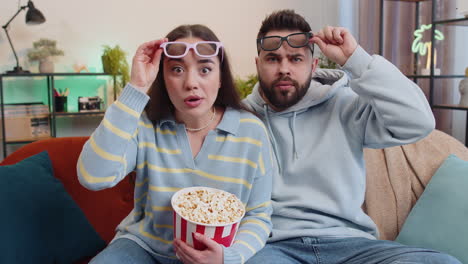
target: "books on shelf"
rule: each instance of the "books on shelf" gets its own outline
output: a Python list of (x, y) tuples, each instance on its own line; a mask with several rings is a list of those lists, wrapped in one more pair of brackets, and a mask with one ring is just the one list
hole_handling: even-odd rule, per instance
[(47, 105), (39, 104), (20, 104), (16, 105), (4, 105), (5, 127), (7, 128), (5, 131), (5, 138), (7, 142), (16, 141), (28, 141), (41, 139), (50, 137), (49, 113), (49, 109)]

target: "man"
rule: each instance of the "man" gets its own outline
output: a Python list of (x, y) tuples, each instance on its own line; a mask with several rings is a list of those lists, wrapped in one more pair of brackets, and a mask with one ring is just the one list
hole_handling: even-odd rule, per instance
[[(272, 203), (274, 211), (272, 216), (273, 230), (268, 244), (247, 263), (460, 263), (455, 258), (432, 250), (407, 247), (392, 241), (377, 240), (378, 232), (374, 222), (360, 209), (364, 199), (366, 180), (363, 147), (382, 148), (415, 142), (429, 134), (434, 128), (434, 119), (430, 108), (420, 88), (404, 76), (397, 68), (380, 56), (370, 56), (356, 42), (353, 36), (344, 28), (327, 27), (312, 36), (310, 27), (303, 17), (290, 10), (282, 10), (272, 14), (263, 21), (257, 40), (258, 56), (256, 60), (259, 82), (244, 102), (262, 117), (269, 132), (275, 159), (278, 165), (279, 175), (273, 179)], [(318, 45), (324, 55), (341, 66), (342, 70), (317, 70), (317, 60), (313, 58), (313, 43)]]

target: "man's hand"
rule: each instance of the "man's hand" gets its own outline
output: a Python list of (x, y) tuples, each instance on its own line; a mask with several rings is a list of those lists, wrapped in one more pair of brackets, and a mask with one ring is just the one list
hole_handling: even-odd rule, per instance
[(131, 71), (130, 82), (136, 88), (145, 93), (146, 93), (156, 78), (157, 74), (159, 70), (159, 65), (161, 58), (162, 50), (160, 47), (161, 44), (167, 41), (167, 39), (160, 39), (144, 43), (139, 46), (133, 58)]
[(209, 238), (203, 235), (196, 233), (195, 237), (198, 241), (206, 246), (206, 250), (197, 250), (191, 247), (179, 239), (174, 240), (174, 247), (177, 255), (181, 261), (185, 264), (223, 264), (223, 250), (221, 245)]
[(327, 26), (314, 35), (314, 36), (311, 40), (312, 43), (316, 43), (319, 47), (324, 55), (334, 62), (338, 63), (342, 67), (357, 48), (357, 42), (347, 29), (340, 27), (335, 27)]

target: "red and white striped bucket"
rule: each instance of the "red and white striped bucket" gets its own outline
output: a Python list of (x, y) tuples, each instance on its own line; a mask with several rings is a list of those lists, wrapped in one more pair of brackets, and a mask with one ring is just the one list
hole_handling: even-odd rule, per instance
[(194, 234), (197, 233), (202, 234), (222, 245), (226, 247), (232, 246), (239, 224), (245, 213), (245, 209), (243, 215), (233, 223), (216, 225), (205, 224), (191, 221), (178, 214), (175, 208), (174, 202), (177, 196), (187, 192), (202, 189), (207, 189), (211, 190), (222, 191), (217, 189), (204, 187), (189, 187), (178, 191), (173, 196), (171, 200), (172, 206), (174, 210), (173, 212), (174, 232), (174, 238), (180, 239), (197, 250), (201, 250), (205, 249), (205, 246), (194, 238)]

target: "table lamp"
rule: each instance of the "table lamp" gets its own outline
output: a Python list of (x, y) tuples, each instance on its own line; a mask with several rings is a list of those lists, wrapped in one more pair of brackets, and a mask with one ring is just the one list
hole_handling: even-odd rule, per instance
[(13, 70), (5, 72), (8, 74), (29, 73), (29, 71), (23, 70), (19, 65), (19, 61), (15, 50), (9, 35), (8, 32), (8, 26), (21, 11), (25, 9), (28, 9), (26, 15), (26, 24), (30, 25), (41, 24), (45, 22), (45, 18), (41, 12), (37, 9), (35, 7), (32, 1), (30, 0), (29, 0), (26, 6), (21, 6), (11, 19), (3, 26), (2, 26), (5, 31), (6, 34), (10, 45), (16, 60), (16, 66)]

